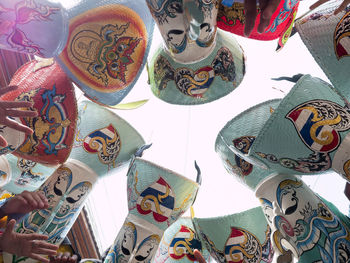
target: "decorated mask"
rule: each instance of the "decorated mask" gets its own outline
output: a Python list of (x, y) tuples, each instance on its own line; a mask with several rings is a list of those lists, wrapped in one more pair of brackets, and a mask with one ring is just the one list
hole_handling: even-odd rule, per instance
[[(45, 209), (34, 210), (23, 217), (16, 225), (16, 232), (29, 234), (32, 233), (38, 233), (48, 235), (48, 242), (59, 245), (67, 234), (78, 216), (88, 195), (97, 179), (98, 175), (85, 164), (76, 160), (70, 160), (58, 168), (45, 182), (38, 190), (44, 194), (48, 201), (49, 207)], [(4, 253), (4, 262), (33, 262), (31, 258), (21, 257)]]
[(59, 2), (55, 2), (46, 0), (2, 0), (0, 6), (0, 48), (49, 58), (59, 54), (65, 46), (67, 37), (66, 36), (68, 28), (66, 11)]
[(334, 15), (334, 11), (343, 1), (330, 1), (330, 2), (322, 5), (318, 8), (309, 12), (306, 16), (299, 18), (296, 22), (295, 27), (301, 38), (315, 60), (327, 76), (336, 89), (338, 89), (348, 100), (350, 97), (350, 92), (349, 88), (350, 82), (348, 76), (350, 64), (350, 45), (348, 40), (348, 36), (350, 31), (350, 7), (346, 8), (336, 15)]
[[(254, 122), (263, 122), (264, 119), (258, 117), (262, 114), (267, 114), (279, 104), (280, 100), (276, 99), (263, 103), (259, 104), (254, 107), (254, 113), (247, 112), (237, 116), (227, 123), (221, 130), (217, 136), (215, 144), (215, 150), (219, 156), (227, 172), (235, 177), (240, 182), (254, 191), (259, 182), (271, 174), (271, 171), (262, 168), (258, 165), (254, 165), (250, 162), (244, 159), (242, 156), (247, 155), (258, 133), (258, 130), (241, 129), (237, 129), (237, 126), (242, 127), (251, 121)], [(258, 110), (261, 114), (257, 113)]]
[[(299, 0), (282, 0), (277, 7), (276, 10), (271, 17), (270, 23), (262, 34), (258, 33), (257, 29), (260, 21), (260, 9), (257, 4), (257, 16), (254, 27), (249, 37), (250, 38), (260, 40), (268, 40), (279, 39), (279, 46), (283, 47), (283, 46), (289, 37), (292, 29), (299, 5)], [(220, 29), (242, 36), (244, 36), (245, 19), (244, 0), (237, 1), (229, 0), (228, 1), (220, 0), (219, 9), (217, 17), (217, 24)]]
[(350, 222), (347, 218), (344, 222), (306, 185), (303, 182), (298, 176), (292, 175), (277, 174), (266, 179), (257, 186), (256, 195), (259, 199), (264, 212), (272, 230), (272, 239), (279, 252), (284, 253), (289, 249), (298, 260), (301, 256), (304, 262), (347, 262), (350, 257), (350, 240), (349, 236), (350, 232)]
[(128, 178), (127, 188), (129, 213), (124, 223), (108, 253), (105, 262), (152, 262), (152, 259), (157, 250), (160, 241), (164, 231), (182, 215), (193, 203), (197, 194), (199, 188), (199, 184), (173, 172), (152, 163), (136, 157), (131, 163), (127, 174)]
[(88, 97), (92, 100), (100, 104), (113, 106), (119, 103), (128, 93), (136, 82), (145, 64), (151, 42), (153, 32), (154, 24), (152, 17), (147, 8), (145, 1), (89, 0), (79, 2), (76, 6), (68, 10), (69, 20), (69, 33), (66, 47), (63, 51), (57, 58), (60, 63), (66, 72), (84, 93)]
[(77, 117), (77, 108), (74, 90), (71, 82), (67, 77), (58, 64), (51, 60), (34, 60), (24, 65), (16, 72), (9, 85), (18, 86), (17, 89), (7, 93), (1, 97), (1, 100), (8, 101), (24, 101), (33, 102), (33, 106), (29, 109), (38, 111), (38, 116), (33, 118), (20, 118), (21, 123), (33, 129), (34, 133), (30, 135), (24, 135), (17, 136), (19, 132), (12, 133), (4, 128), (3, 135), (8, 142), (7, 152), (16, 150), (13, 154), (21, 158), (49, 165), (55, 165), (64, 163), (69, 156), (73, 142)]
[(44, 183), (47, 178), (53, 174), (57, 167), (45, 166), (41, 164), (32, 161), (17, 157), (11, 154), (6, 154), (8, 155), (0, 156), (0, 175), (3, 177), (8, 177), (10, 180), (6, 184), (2, 186), (2, 189), (15, 194), (19, 194), (25, 190), (31, 192), (36, 190)]
[(246, 134), (249, 130), (255, 131), (256, 137), (247, 154), (238, 153), (249, 162), (257, 164), (276, 172), (287, 174), (315, 174), (333, 169), (349, 181), (349, 167), (348, 140), (350, 127), (348, 103), (332, 86), (318, 78), (314, 78), (309, 75), (303, 75), (281, 102), (273, 108), (271, 112), (265, 111), (260, 113), (257, 107), (248, 110), (239, 116), (248, 121), (254, 116), (254, 121), (249, 125), (243, 125), (238, 122), (236, 124), (232, 123), (233, 129), (237, 129), (237, 133), (242, 133), (243, 128)]
[(101, 176), (105, 175), (118, 169), (119, 167), (128, 163), (133, 155), (145, 142), (141, 135), (128, 123), (123, 119), (110, 110), (89, 101), (84, 101), (79, 104), (79, 116), (77, 124), (77, 129), (74, 143), (70, 158), (76, 160), (86, 163), (91, 169)]
[(211, 261), (210, 260), (210, 256), (208, 251), (203, 244), (202, 244), (198, 235), (195, 231), (192, 222), (191, 218), (187, 217), (181, 217), (167, 229), (164, 233), (154, 258), (153, 263), (193, 263), (197, 260), (194, 256), (193, 251), (196, 249), (200, 251), (207, 262)]
[(274, 255), (274, 251), (270, 239), (271, 230), (260, 207), (258, 207), (239, 213), (220, 217), (210, 218), (192, 218), (196, 232), (200, 235), (202, 242), (208, 249), (212, 257), (219, 263), (242, 262), (267, 263), (271, 263)]

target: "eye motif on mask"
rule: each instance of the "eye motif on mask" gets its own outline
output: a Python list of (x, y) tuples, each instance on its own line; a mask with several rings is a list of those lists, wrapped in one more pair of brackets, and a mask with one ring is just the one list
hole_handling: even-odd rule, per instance
[(181, 227), (177, 234), (174, 237), (169, 246), (168, 252), (171, 258), (175, 259), (176, 260), (180, 260), (186, 256), (190, 261), (194, 261), (196, 260), (193, 254), (194, 249), (202, 250), (202, 247), (200, 242), (195, 236), (195, 232), (190, 228), (186, 226), (182, 225), (181, 226)]

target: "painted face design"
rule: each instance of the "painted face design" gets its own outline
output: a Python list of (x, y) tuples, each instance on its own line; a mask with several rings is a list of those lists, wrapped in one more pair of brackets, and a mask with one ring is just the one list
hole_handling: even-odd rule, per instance
[(159, 243), (159, 239), (152, 235), (152, 236), (147, 237), (146, 239), (142, 241), (137, 251), (135, 256), (135, 260), (139, 262), (146, 262), (150, 261), (150, 260), (154, 253), (153, 253), (157, 248)]
[(122, 37), (117, 40), (115, 44), (110, 50), (106, 52), (107, 69), (109, 76), (115, 79), (119, 79), (125, 83), (126, 83), (126, 77), (125, 79), (127, 69), (127, 65), (128, 65), (134, 62), (131, 56), (133, 54), (136, 47), (140, 41), (140, 39), (129, 37)]

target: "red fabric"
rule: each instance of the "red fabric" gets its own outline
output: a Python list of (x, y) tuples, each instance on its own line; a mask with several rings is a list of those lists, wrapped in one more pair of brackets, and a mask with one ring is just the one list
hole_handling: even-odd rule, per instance
[(13, 154), (18, 157), (49, 165), (55, 165), (64, 163), (69, 155), (73, 144), (77, 117), (77, 106), (74, 89), (73, 85), (61, 68), (56, 62), (49, 66), (43, 67), (35, 71), (34, 68), (37, 63), (36, 59), (20, 67), (14, 75), (9, 85), (19, 86), (17, 89), (4, 95), (0, 99), (7, 101), (32, 101), (34, 104), (32, 109), (37, 111), (39, 116), (32, 118), (21, 118), (22, 123), (28, 126), (34, 130), (34, 135), (27, 135), (24, 142)]
[[(290, 0), (282, 0), (279, 5), (275, 12), (272, 16), (271, 21), (264, 33), (260, 34), (257, 31), (260, 19), (260, 10), (258, 10), (258, 14), (254, 28), (252, 32), (248, 38), (260, 40), (271, 40), (276, 39), (283, 35), (288, 28), (290, 24), (290, 20), (293, 19), (293, 12), (298, 8), (299, 0), (292, 8), (286, 4), (290, 4)], [(227, 7), (220, 4), (217, 20), (217, 24), (220, 29), (242, 36), (244, 36), (244, 28), (245, 22), (244, 11), (244, 7), (243, 3), (235, 2), (231, 7)], [(273, 26), (278, 19), (282, 19), (284, 21), (276, 26)]]

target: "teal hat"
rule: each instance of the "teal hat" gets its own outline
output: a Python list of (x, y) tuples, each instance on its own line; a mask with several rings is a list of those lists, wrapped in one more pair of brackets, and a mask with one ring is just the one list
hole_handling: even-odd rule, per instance
[(270, 171), (262, 168), (258, 165), (254, 165), (250, 162), (244, 159), (255, 140), (255, 139), (259, 132), (259, 127), (262, 127), (273, 110), (273, 109), (277, 107), (281, 100), (277, 99), (269, 101), (257, 105), (242, 113), (235, 117), (223, 127), (217, 136), (215, 144), (215, 149), (228, 173), (232, 175), (245, 185), (254, 190), (261, 180), (262, 180), (272, 173)]
[(141, 135), (128, 123), (123, 119), (110, 110), (95, 103), (88, 101), (84, 101), (79, 104), (79, 114), (75, 139), (70, 159), (78, 160), (86, 164), (100, 176), (106, 175), (110, 171), (128, 163), (131, 159), (133, 155), (145, 142)]
[(197, 259), (194, 257), (193, 250), (198, 249), (206, 260), (206, 262), (210, 262), (210, 256), (209, 252), (201, 242), (199, 237), (195, 231), (191, 218), (187, 217), (181, 217), (165, 231), (153, 260), (153, 263), (193, 263)]
[(28, 160), (17, 157), (11, 154), (6, 154), (8, 155), (0, 156), (0, 175), (3, 176), (3, 173), (9, 175), (10, 180), (1, 188), (15, 194), (19, 194), (25, 190), (30, 192), (36, 190), (45, 182), (47, 178), (53, 174), (57, 167), (47, 166)]
[[(259, 120), (260, 116), (256, 117), (254, 121), (245, 126), (253, 130), (260, 130), (248, 153), (244, 155), (248, 162), (262, 163), (267, 168), (275, 172), (287, 174), (315, 174), (332, 169), (347, 178), (348, 178), (350, 164), (348, 150), (348, 141), (350, 126), (350, 114), (347, 103), (344, 99), (332, 86), (320, 79), (312, 77), (309, 75), (304, 75), (297, 82), (291, 90), (273, 111), (272, 113), (265, 113), (263, 126)], [(238, 130), (243, 128), (240, 122), (234, 125)], [(256, 111), (253, 107), (249, 112), (252, 117)]]
[(272, 260), (274, 253), (270, 239), (271, 230), (260, 207), (258, 207), (239, 213), (220, 217), (210, 218), (193, 218), (193, 223), (197, 232), (215, 260), (220, 263), (243, 262), (252, 262), (261, 263), (272, 262)]
[[(157, 250), (160, 241), (164, 231), (180, 217), (193, 203), (199, 189), (199, 183), (193, 181), (174, 172), (138, 157), (136, 157), (131, 161), (127, 175), (128, 177), (127, 183), (128, 203), (129, 212), (104, 262), (110, 263), (124, 261), (131, 262), (150, 262)], [(200, 182), (199, 176), (197, 181)]]
[(234, 37), (218, 29), (215, 47), (211, 53), (205, 58), (197, 62), (185, 64), (177, 62), (167, 51), (163, 45), (158, 48), (149, 63), (148, 68), (149, 79), (152, 91), (160, 99), (171, 104), (186, 105), (204, 104), (220, 98), (232, 92), (241, 82), (245, 73), (245, 57), (242, 49)]
[(308, 13), (308, 14), (296, 20), (295, 27), (302, 40), (316, 61), (334, 86), (337, 89), (348, 99), (350, 98), (350, 80), (349, 76), (350, 62), (350, 43), (349, 38), (350, 30), (348, 25), (350, 17), (349, 7), (346, 8), (336, 15), (334, 15), (334, 11), (338, 8), (342, 1), (332, 1), (322, 5)]

